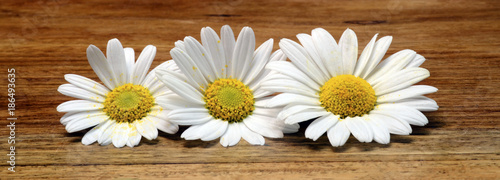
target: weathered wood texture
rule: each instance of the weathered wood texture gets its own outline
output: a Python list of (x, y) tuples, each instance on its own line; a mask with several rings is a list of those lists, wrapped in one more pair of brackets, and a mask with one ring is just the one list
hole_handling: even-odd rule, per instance
[[(0, 6), (0, 57), (1, 83), (0, 102), (5, 109), (0, 112), (0, 151), (8, 154), (7, 101), (7, 68), (16, 68), (16, 173), (8, 172), (7, 155), (0, 158), (1, 178), (97, 178), (132, 177), (155, 178), (167, 177), (180, 178), (229, 178), (240, 179), (268, 177), (273, 178), (297, 178), (438, 179), (499, 179), (500, 153), (500, 1), (405, 1), (401, 0), (379, 1), (273, 1), (148, 1), (104, 2), (96, 0), (84, 1), (56, 0), (52, 1), (1, 1)], [(57, 105), (72, 98), (60, 94), (56, 91), (59, 85), (65, 83), (64, 74), (74, 73), (98, 80), (87, 61), (85, 50), (90, 43), (104, 50), (109, 39), (118, 38), (127, 47), (133, 47), (138, 55), (148, 43), (157, 46), (158, 52), (152, 67), (170, 59), (169, 51), (176, 41), (189, 35), (199, 39), (200, 28), (210, 26), (217, 30), (227, 23), (238, 32), (244, 26), (253, 27), (258, 45), (271, 37), (275, 39), (274, 50), (278, 49), (278, 43), (281, 38), (294, 38), (297, 33), (309, 33), (316, 27), (326, 28), (337, 40), (346, 28), (352, 28), (357, 34), (361, 51), (374, 34), (394, 36), (389, 54), (405, 49), (413, 49), (428, 59), (422, 66), (431, 72), (431, 77), (420, 83), (438, 87), (439, 91), (428, 96), (438, 101), (439, 111), (426, 113), (430, 123), (424, 127), (415, 127), (411, 136), (391, 136), (391, 144), (361, 143), (351, 137), (344, 147), (332, 148), (325, 135), (315, 142), (304, 137), (304, 127), (299, 133), (288, 135), (281, 139), (267, 139), (266, 146), (252, 146), (243, 141), (231, 148), (223, 148), (217, 142), (185, 141), (179, 137), (184, 128), (176, 135), (162, 134), (154, 141), (142, 141), (139, 147), (118, 149), (111, 146), (83, 145), (79, 142), (85, 132), (68, 134), (59, 120), (63, 114), (56, 111)]]

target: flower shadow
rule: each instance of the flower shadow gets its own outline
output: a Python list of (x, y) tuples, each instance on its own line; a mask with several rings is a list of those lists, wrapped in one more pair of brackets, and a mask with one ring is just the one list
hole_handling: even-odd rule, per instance
[(159, 137), (163, 137), (173, 141), (180, 142), (182, 142), (183, 143), (183, 147), (188, 148), (208, 148), (213, 147), (213, 146), (218, 144), (220, 142), (217, 140), (210, 141), (194, 140), (189, 140), (189, 141), (182, 138), (181, 137), (182, 132), (183, 132), (189, 127), (184, 126), (180, 126), (178, 132), (174, 134), (170, 134), (159, 131)]
[[(389, 144), (380, 144), (374, 141), (369, 143), (365, 143), (359, 142), (356, 138), (351, 135), (347, 141), (343, 146), (337, 147), (333, 147), (330, 143), (326, 133), (319, 138), (315, 141), (305, 138), (305, 130), (311, 122), (304, 122), (300, 123), (301, 127), (297, 133), (291, 134), (287, 134), (284, 141), (291, 146), (305, 146), (309, 149), (313, 151), (321, 151), (329, 148), (332, 151), (338, 153), (357, 151), (367, 152), (372, 151), (383, 148), (390, 148), (394, 144), (410, 144), (415, 140), (410, 136), (405, 136), (391, 135), (391, 139)], [(415, 130), (413, 135), (426, 134), (428, 133), (429, 129), (425, 127), (418, 127), (414, 126)], [(439, 126), (444, 123), (434, 122), (435, 126)]]

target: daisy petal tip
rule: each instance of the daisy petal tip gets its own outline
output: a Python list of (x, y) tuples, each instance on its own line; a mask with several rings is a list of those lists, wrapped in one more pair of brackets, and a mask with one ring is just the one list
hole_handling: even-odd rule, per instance
[(330, 143), (332, 146), (333, 147), (340, 147), (342, 146), (347, 142), (343, 141), (330, 141)]
[(320, 31), (325, 32), (327, 31), (323, 28), (319, 27), (314, 29), (313, 28), (312, 32), (322, 32)]
[(68, 133), (72, 133), (77, 132), (73, 129), (75, 128), (70, 128), (70, 126), (67, 126), (67, 124), (65, 128)]
[(156, 46), (152, 45), (148, 45), (144, 48), (147, 49), (145, 48), (150, 49), (150, 51), (156, 52), (157, 49)]
[(383, 40), (388, 43), (391, 43), (393, 39), (393, 36), (385, 36), (383, 37), (379, 40)]
[(244, 30), (249, 33), (253, 33), (252, 34), (254, 33), (252, 28), (248, 26), (245, 26), (242, 31)]
[(84, 145), (88, 146), (89, 145), (93, 144), (95, 141), (90, 142), (92, 141), (85, 141), (82, 139), (81, 143)]
[(114, 142), (113, 143), (114, 147), (119, 148), (121, 148), (125, 146), (125, 144), (121, 145), (123, 144), (118, 144)]
[(65, 74), (64, 77), (65, 80), (67, 81), (69, 81), (67, 80), (73, 76), (75, 75), (72, 74)]
[(354, 35), (355, 37), (355, 33), (352, 29), (348, 28), (343, 32), (347, 35), (352, 35), (350, 36)]
[(87, 53), (97, 50), (99, 50), (99, 48), (92, 44), (90, 44), (87, 48)]
[(108, 41), (108, 47), (109, 49), (110, 45), (117, 45), (122, 46), (120, 41), (116, 38), (114, 38)]

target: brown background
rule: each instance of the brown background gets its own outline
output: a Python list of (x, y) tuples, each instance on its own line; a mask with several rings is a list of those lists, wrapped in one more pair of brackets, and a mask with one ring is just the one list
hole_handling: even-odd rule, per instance
[[(283, 2), (278, 0), (249, 2), (243, 1), (152, 1), (141, 3), (134, 1), (115, 2), (54, 0), (40, 1), (1, 1), (0, 6), (0, 39), (1, 103), (3, 108), (0, 119), (0, 152), (8, 154), (7, 101), (7, 69), (14, 67), (16, 72), (16, 173), (8, 172), (7, 156), (0, 155), (1, 179), (18, 177), (31, 178), (141, 177), (146, 178), (172, 177), (177, 178), (264, 178), (359, 178), (422, 179), (426, 178), (499, 179), (500, 153), (500, 106), (500, 1), (406, 1), (400, 0), (378, 1), (314, 1), (298, 0)], [(351, 137), (343, 147), (332, 148), (325, 135), (316, 141), (304, 138), (304, 123), (299, 133), (288, 135), (281, 139), (266, 139), (266, 146), (252, 146), (242, 140), (236, 147), (224, 148), (218, 142), (186, 141), (179, 137), (184, 128), (174, 135), (161, 133), (155, 141), (142, 140), (139, 147), (118, 149), (111, 146), (83, 145), (79, 142), (86, 131), (68, 134), (59, 120), (63, 114), (56, 111), (57, 105), (72, 98), (61, 95), (56, 90), (64, 82), (63, 75), (72, 73), (98, 80), (87, 61), (85, 49), (91, 43), (105, 51), (108, 39), (117, 38), (127, 47), (134, 47), (137, 56), (147, 44), (153, 44), (159, 49), (152, 67), (170, 59), (169, 51), (177, 40), (189, 35), (200, 39), (199, 33), (202, 27), (211, 26), (217, 31), (225, 24), (231, 25), (237, 34), (243, 26), (250, 26), (255, 30), (257, 45), (270, 38), (275, 38), (275, 51), (281, 38), (294, 38), (297, 33), (310, 33), (315, 27), (324, 27), (338, 40), (345, 29), (351, 28), (357, 33), (360, 52), (376, 32), (381, 36), (392, 35), (394, 39), (387, 53), (391, 54), (404, 49), (412, 49), (428, 59), (422, 66), (431, 72), (431, 77), (420, 83), (438, 87), (439, 91), (428, 96), (436, 100), (440, 107), (438, 111), (425, 113), (431, 122), (426, 127), (413, 127), (413, 134), (409, 136), (391, 136), (391, 144), (361, 143)]]

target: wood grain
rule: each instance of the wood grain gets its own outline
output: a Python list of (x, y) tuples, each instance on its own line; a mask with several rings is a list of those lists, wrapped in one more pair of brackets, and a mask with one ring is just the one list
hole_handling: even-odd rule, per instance
[[(7, 68), (16, 68), (16, 173), (8, 172), (7, 156), (2, 155), (0, 166), (1, 179), (24, 178), (72, 179), (101, 178), (212, 178), (251, 179), (264, 178), (287, 179), (333, 178), (350, 179), (500, 179), (500, 34), (500, 1), (465, 1), (428, 0), (416, 1), (389, 0), (377, 1), (308, 1), (304, 0), (282, 1), (205, 1), (201, 2), (181, 1), (131, 1), (119, 2), (52, 0), (48, 1), (4, 1), (0, 3), (0, 59), (2, 91), (0, 100), (6, 109), (1, 112), (0, 129), (1, 151), (7, 153), (10, 146), (7, 141), (10, 131), (7, 127)], [(315, 141), (304, 138), (304, 127), (299, 133), (288, 135), (281, 139), (266, 139), (266, 146), (252, 146), (243, 141), (231, 148), (223, 148), (217, 142), (185, 141), (179, 137), (184, 128), (174, 135), (161, 133), (156, 141), (143, 140), (139, 147), (118, 149), (111, 146), (83, 145), (79, 142), (86, 131), (68, 134), (59, 120), (63, 114), (56, 111), (57, 104), (73, 99), (60, 94), (55, 90), (65, 82), (63, 75), (72, 73), (98, 80), (87, 61), (85, 50), (90, 43), (104, 50), (108, 39), (117, 38), (126, 46), (134, 48), (137, 55), (148, 43), (157, 46), (158, 50), (153, 67), (171, 58), (169, 52), (176, 41), (190, 35), (200, 40), (199, 33), (202, 27), (209, 26), (217, 30), (227, 23), (237, 32), (244, 26), (251, 26), (255, 32), (257, 45), (273, 37), (276, 51), (280, 38), (296, 39), (295, 34), (308, 32), (317, 27), (324, 27), (337, 39), (346, 28), (352, 28), (357, 34), (361, 50), (374, 34), (394, 36), (388, 55), (404, 49), (413, 49), (428, 59), (422, 66), (431, 72), (431, 77), (420, 83), (438, 87), (439, 92), (427, 96), (436, 100), (440, 107), (438, 111), (426, 113), (430, 123), (424, 127), (414, 127), (411, 136), (391, 136), (391, 144), (361, 143), (351, 137), (344, 147), (332, 148), (325, 136)]]

